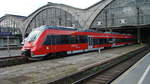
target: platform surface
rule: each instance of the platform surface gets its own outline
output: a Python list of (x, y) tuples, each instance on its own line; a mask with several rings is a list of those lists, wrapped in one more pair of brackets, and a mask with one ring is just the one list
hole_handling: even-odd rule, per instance
[(20, 56), (21, 54), (21, 53), (20, 49), (15, 49), (17, 50), (12, 49), (14, 50), (11, 49), (9, 50), (0, 50), (0, 58), (11, 57), (16, 56)]
[(150, 52), (146, 55), (139, 61), (128, 70), (118, 78), (111, 83), (112, 84), (150, 84)]
[(121, 47), (117, 48), (109, 49), (101, 51), (101, 54), (97, 52), (93, 52), (81, 54), (76, 56), (63, 57), (63, 58), (52, 59), (44, 61), (35, 62), (27, 64), (23, 64), (15, 66), (3, 68), (0, 68), (0, 84), (45, 84), (49, 83), (49, 82), (63, 77), (74, 73), (80, 71), (90, 65), (93, 64), (99, 63), (125, 54), (143, 47), (146, 45), (133, 45), (131, 46)]

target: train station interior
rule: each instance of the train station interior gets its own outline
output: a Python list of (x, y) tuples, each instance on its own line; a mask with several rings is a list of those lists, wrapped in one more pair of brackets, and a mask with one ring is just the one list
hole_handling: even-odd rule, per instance
[(44, 5), (31, 12), (28, 16), (9, 14), (0, 17), (0, 84), (149, 84), (150, 82), (149, 77), (150, 79), (150, 0), (98, 0), (100, 1), (84, 9), (78, 8), (68, 5), (57, 3), (48, 2)]

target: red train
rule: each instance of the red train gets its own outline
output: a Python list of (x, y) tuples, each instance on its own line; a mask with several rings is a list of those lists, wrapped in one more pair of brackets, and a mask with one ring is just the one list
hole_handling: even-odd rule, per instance
[(35, 29), (30, 33), (26, 40), (22, 49), (22, 55), (23, 55), (29, 58), (41, 58), (52, 55), (61, 54), (71, 54), (76, 53), (89, 51), (93, 50), (97, 50), (101, 48), (110, 47), (114, 47), (131, 44), (135, 43), (135, 36), (122, 34), (115, 34), (109, 33), (97, 32), (89, 30), (81, 30), (74, 28), (61, 27), (55, 26), (50, 26), (46, 25)]

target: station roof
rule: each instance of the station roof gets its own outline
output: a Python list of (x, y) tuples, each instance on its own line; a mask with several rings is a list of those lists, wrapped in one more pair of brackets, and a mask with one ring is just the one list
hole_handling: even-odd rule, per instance
[(16, 15), (10, 14), (6, 14), (0, 18), (0, 22), (6, 18), (8, 17), (12, 17), (25, 20), (27, 17), (25, 16)]

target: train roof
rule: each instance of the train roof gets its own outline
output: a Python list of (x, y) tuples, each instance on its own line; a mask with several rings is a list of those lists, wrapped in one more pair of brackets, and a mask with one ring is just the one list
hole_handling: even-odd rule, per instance
[[(87, 32), (101, 33), (105, 33), (108, 34), (106, 33), (115, 34), (120, 34), (122, 33), (114, 32), (107, 32), (97, 31), (90, 29), (83, 30), (79, 28), (70, 27), (58, 26), (44, 25), (42, 26), (41, 26), (35, 29), (36, 30), (43, 30), (50, 29), (63, 30), (74, 31)], [(131, 35), (129, 34), (121, 34), (124, 35)]]
[(83, 30), (79, 28), (70, 27), (58, 26), (52, 26), (48, 25), (45, 25), (41, 26), (35, 29), (43, 30), (47, 29), (51, 29), (64, 30), (71, 30), (83, 32), (91, 32), (100, 33), (104, 33), (101, 31), (97, 31), (90, 29), (85, 29)]
[(90, 29), (85, 29), (87, 30), (79, 30), (82, 32), (89, 32), (100, 33), (104, 33), (102, 31), (98, 31)]
[(79, 29), (77, 28), (69, 27), (57, 26), (44, 25), (43, 26), (39, 26), (41, 27), (35, 29), (39, 29), (44, 30), (46, 29), (50, 29), (63, 30), (72, 30), (77, 31)]
[(116, 34), (120, 34), (122, 33), (116, 32), (103, 32), (105, 33)]

